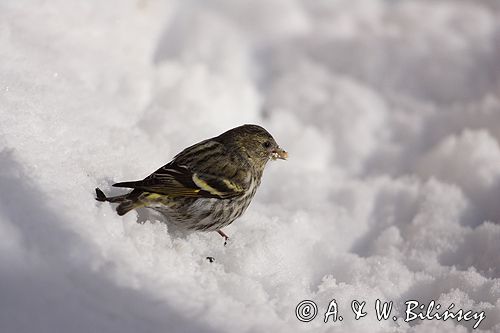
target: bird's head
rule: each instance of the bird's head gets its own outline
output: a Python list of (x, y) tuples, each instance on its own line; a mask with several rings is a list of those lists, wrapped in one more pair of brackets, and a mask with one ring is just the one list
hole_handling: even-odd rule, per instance
[(229, 144), (243, 153), (258, 166), (264, 167), (269, 160), (283, 159), (286, 160), (289, 154), (278, 145), (270, 133), (260, 126), (256, 125), (243, 125), (230, 130), (222, 134), (220, 137)]

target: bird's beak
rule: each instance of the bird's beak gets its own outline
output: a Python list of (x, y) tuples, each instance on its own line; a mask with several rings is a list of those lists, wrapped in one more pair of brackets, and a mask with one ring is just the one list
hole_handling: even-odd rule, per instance
[(288, 153), (284, 150), (280, 148), (279, 148), (272, 150), (271, 156), (273, 160), (279, 159), (286, 160), (288, 157)]

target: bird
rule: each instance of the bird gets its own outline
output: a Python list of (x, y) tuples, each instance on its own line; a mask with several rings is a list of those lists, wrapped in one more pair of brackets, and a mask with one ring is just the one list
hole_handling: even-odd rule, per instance
[(259, 125), (247, 124), (229, 130), (215, 137), (204, 140), (185, 149), (179, 153), (169, 162), (142, 180), (121, 182), (111, 185), (115, 187), (133, 189), (125, 194), (111, 197), (107, 197), (102, 190), (96, 187), (96, 200), (103, 202), (117, 203), (116, 212), (121, 216), (134, 209), (145, 207), (158, 211), (166, 218), (166, 222), (184, 230), (195, 231), (217, 231), (224, 239), (225, 246), (229, 238), (221, 229), (229, 225), (243, 214), (252, 200), (260, 184), (264, 169), (269, 160), (288, 159), (288, 153), (279, 146), (271, 134)]

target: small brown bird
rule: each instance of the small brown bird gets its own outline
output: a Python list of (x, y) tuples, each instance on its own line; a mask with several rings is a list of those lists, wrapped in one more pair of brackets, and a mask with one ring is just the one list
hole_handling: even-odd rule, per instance
[(185, 149), (170, 162), (142, 180), (117, 183), (112, 186), (118, 187), (133, 188), (131, 192), (120, 196), (108, 197), (98, 188), (96, 188), (97, 200), (119, 203), (116, 209), (119, 215), (123, 215), (135, 208), (146, 207), (159, 211), (166, 217), (167, 221), (183, 229), (203, 231), (216, 231), (227, 241), (228, 237), (221, 229), (242, 215), (250, 203), (260, 183), (264, 168), (269, 160), (286, 159), (289, 155), (277, 145), (273, 137), (263, 128), (257, 125), (244, 125), (230, 130), (216, 137), (205, 140)]

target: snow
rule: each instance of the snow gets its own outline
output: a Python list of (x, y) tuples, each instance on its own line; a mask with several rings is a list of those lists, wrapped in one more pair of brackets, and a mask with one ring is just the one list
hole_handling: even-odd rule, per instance
[[(418, 300), (426, 305), (429, 301), (486, 314), (477, 332), (500, 332), (500, 8), (496, 1), (338, 0), (334, 1), (242, 0), (177, 1), (171, 0), (41, 1), (24, 2), (5, 0), (0, 3), (0, 303), (0, 332), (345, 332), (468, 332), (475, 322), (426, 320), (404, 321), (406, 300)], [(243, 123), (261, 123), (290, 154), (289, 160), (269, 163), (261, 187), (247, 213), (224, 231), (232, 237), (227, 247), (216, 233), (184, 233), (172, 230), (154, 213), (142, 210), (119, 217), (111, 205), (94, 201), (95, 186), (115, 195), (114, 182), (139, 179), (167, 162), (184, 147)], [(319, 306), (318, 318), (308, 323), (298, 321), (294, 310), (301, 300), (313, 300)], [(378, 321), (372, 309), (376, 299), (394, 302), (394, 313), (399, 319)], [(332, 298), (337, 301), (343, 321), (323, 323), (323, 316)], [(356, 321), (350, 307), (353, 300), (366, 301), (368, 316)], [(213, 256), (217, 260), (210, 264), (204, 257)]]

